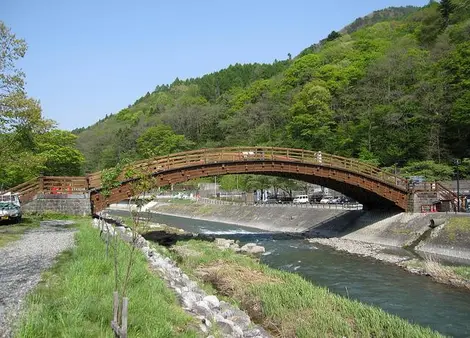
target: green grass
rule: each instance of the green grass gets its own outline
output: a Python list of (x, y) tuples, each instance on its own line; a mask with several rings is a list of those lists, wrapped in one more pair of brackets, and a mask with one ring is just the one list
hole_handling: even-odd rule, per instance
[(447, 237), (451, 240), (455, 240), (458, 235), (463, 235), (468, 236), (470, 233), (470, 217), (452, 217), (445, 226), (443, 230), (447, 235)]
[[(112, 318), (114, 279), (112, 257), (106, 258), (106, 245), (99, 236), (99, 231), (90, 227), (90, 219), (79, 222), (75, 248), (62, 254), (53, 268), (44, 274), (42, 282), (28, 298), (26, 311), (21, 320), (17, 337), (114, 337), (109, 323)], [(197, 337), (193, 319), (180, 308), (173, 293), (165, 285), (161, 279), (148, 270), (147, 261), (139, 251), (134, 264), (128, 290), (129, 304), (128, 337)], [(129, 254), (129, 246), (119, 241), (119, 262), (125, 261)]]
[(189, 205), (195, 203), (193, 200), (187, 199), (180, 199), (174, 198), (169, 201), (170, 203), (180, 205)]
[(411, 324), (405, 320), (374, 307), (330, 293), (328, 289), (314, 285), (296, 274), (279, 271), (258, 263), (255, 259), (234, 253), (228, 250), (224, 251), (219, 250), (211, 243), (194, 241), (178, 244), (178, 246), (187, 246), (188, 251), (198, 251), (200, 255), (189, 255), (176, 257), (185, 272), (197, 278), (203, 283), (209, 283), (222, 295), (230, 297), (244, 309), (258, 323), (262, 325), (275, 335), (285, 337), (439, 337), (440, 335), (430, 329)]
[(454, 272), (455, 273), (460, 276), (464, 278), (465, 279), (470, 280), (470, 266), (459, 266), (457, 267), (451, 267)]

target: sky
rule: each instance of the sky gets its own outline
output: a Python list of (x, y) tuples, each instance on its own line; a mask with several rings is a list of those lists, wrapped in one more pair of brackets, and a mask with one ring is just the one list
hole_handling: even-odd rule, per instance
[(322, 1), (302, 0), (281, 1), (277, 0), (152, 0), (42, 0), (0, 0), (0, 19), (20, 38), (25, 39), (28, 45), (28, 53), (17, 65), (26, 73), (26, 90), (30, 96), (40, 100), (44, 116), (57, 122), (59, 128), (70, 130), (91, 125), (108, 114), (115, 113), (133, 103), (147, 92), (152, 92), (158, 84), (169, 84), (177, 77), (181, 79), (196, 77), (219, 70), (235, 63), (269, 63), (287, 58), (287, 54), (297, 55), (300, 51), (324, 38), (333, 30), (339, 30), (357, 18), (386, 7), (411, 5), (420, 6), (427, 4), (430, 0), (367, 0), (363, 1), (337, 0)]

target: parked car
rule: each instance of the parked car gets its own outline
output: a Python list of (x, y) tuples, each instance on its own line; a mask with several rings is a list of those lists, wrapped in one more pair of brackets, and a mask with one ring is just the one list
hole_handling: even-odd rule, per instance
[(323, 193), (315, 193), (311, 195), (309, 199), (310, 200), (310, 204), (312, 204), (319, 203), (323, 197)]
[(343, 204), (349, 204), (356, 203), (353, 199), (346, 196), (344, 196), (340, 198), (340, 203)]
[(309, 199), (308, 195), (299, 195), (295, 197), (293, 201), (294, 204), (307, 204), (309, 203)]
[(279, 197), (278, 200), (279, 203), (282, 204), (289, 204), (293, 202), (293, 198), (289, 197)]
[(0, 221), (4, 221), (18, 223), (21, 221), (22, 216), (21, 207), (17, 204), (14, 203), (10, 201), (6, 201), (8, 202), (0, 202)]
[(321, 204), (332, 204), (334, 199), (334, 197), (332, 196), (324, 196), (320, 201)]
[(332, 204), (340, 204), (342, 203), (341, 198), (342, 197), (334, 197), (327, 203)]

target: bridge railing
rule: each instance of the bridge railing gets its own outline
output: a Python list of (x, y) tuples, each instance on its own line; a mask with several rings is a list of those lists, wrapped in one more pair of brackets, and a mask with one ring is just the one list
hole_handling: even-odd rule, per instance
[[(195, 165), (234, 162), (265, 161), (277, 161), (288, 162), (293, 165), (297, 163), (309, 163), (321, 166), (334, 168), (342, 170), (346, 170), (385, 182), (403, 190), (407, 190), (407, 180), (394, 174), (383, 171), (379, 168), (353, 159), (329, 154), (318, 151), (318, 152), (300, 149), (269, 147), (228, 147), (226, 148), (202, 149), (178, 153), (135, 162), (129, 166), (129, 168), (140, 172), (149, 174), (169, 170), (179, 169)], [(97, 188), (101, 187), (101, 173), (97, 172), (87, 176), (90, 188)], [(124, 180), (124, 175), (121, 175), (121, 180)]]
[(78, 176), (74, 177), (44, 176), (41, 176), (33, 179), (8, 190), (10, 192), (19, 195), (22, 202), (24, 203), (32, 200), (37, 194), (81, 194), (88, 193), (89, 187), (87, 178)]

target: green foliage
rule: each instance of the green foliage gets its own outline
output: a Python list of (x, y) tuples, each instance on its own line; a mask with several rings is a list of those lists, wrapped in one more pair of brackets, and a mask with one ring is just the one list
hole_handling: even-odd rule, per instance
[(316, 68), (321, 65), (321, 59), (319, 55), (315, 54), (309, 54), (298, 59), (285, 71), (284, 76), (284, 81), (287, 85), (291, 86), (302, 85), (311, 80), (313, 74)]
[(166, 155), (176, 152), (184, 151), (189, 149), (194, 145), (182, 135), (175, 134), (171, 127), (163, 125), (159, 125), (148, 129), (137, 139), (137, 146), (140, 155), (144, 158)]
[(455, 6), (452, 1), (453, 0), (441, 0), (439, 9), (443, 20), (444, 27), (446, 27), (448, 26), (451, 13), (454, 11), (455, 7)]
[(232, 191), (240, 189), (244, 190), (239, 178), (240, 175), (224, 175), (218, 179), (221, 189), (228, 191)]
[(341, 35), (341, 34), (333, 30), (328, 36), (326, 39), (328, 41), (332, 41), (342, 36)]
[(102, 188), (101, 193), (105, 199), (109, 197), (111, 193), (111, 190), (117, 187), (121, 184), (120, 182), (124, 180), (123, 172), (126, 167), (129, 163), (127, 161), (123, 161), (110, 168), (104, 169), (100, 172), (101, 186)]
[(421, 176), (425, 177), (427, 181), (442, 180), (451, 180), (453, 176), (454, 170), (451, 166), (444, 164), (439, 164), (432, 161), (421, 161), (419, 162), (412, 162), (403, 167), (401, 173), (407, 177), (412, 176)]
[(37, 136), (37, 148), (40, 154), (40, 156), (44, 158), (44, 167), (43, 174), (53, 176), (77, 176), (81, 174), (81, 166), (84, 161), (84, 157), (76, 148), (76, 136), (69, 132), (60, 130), (51, 130), (51, 131)]

